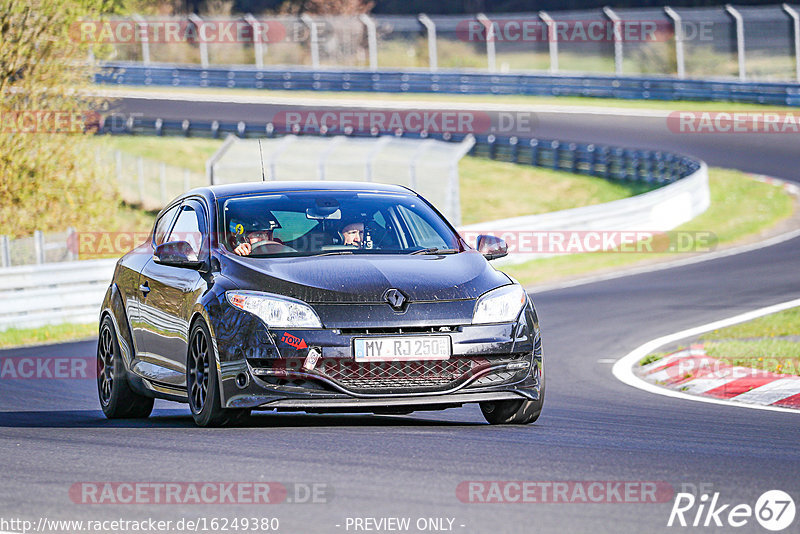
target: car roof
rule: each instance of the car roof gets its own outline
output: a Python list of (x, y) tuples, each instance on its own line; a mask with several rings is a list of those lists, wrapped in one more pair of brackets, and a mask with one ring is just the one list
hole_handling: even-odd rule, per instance
[(329, 181), (269, 181), (267, 182), (245, 182), (210, 186), (193, 190), (187, 193), (186, 196), (200, 194), (207, 197), (210, 192), (211, 197), (220, 198), (261, 193), (267, 193), (301, 191), (347, 191), (370, 192), (384, 192), (406, 194), (413, 194), (415, 193), (404, 186), (367, 182)]

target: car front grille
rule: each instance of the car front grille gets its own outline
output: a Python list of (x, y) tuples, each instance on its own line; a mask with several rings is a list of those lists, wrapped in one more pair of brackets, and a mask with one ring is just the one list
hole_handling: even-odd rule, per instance
[[(318, 377), (326, 382), (330, 382), (347, 391), (359, 394), (389, 394), (434, 392), (452, 389), (485, 372), (487, 368), (505, 364), (525, 358), (525, 355), (506, 355), (494, 357), (477, 357), (457, 356), (443, 361), (402, 361), (380, 362), (357, 362), (351, 359), (335, 358), (322, 358), (312, 371), (302, 369), (303, 359), (283, 359), (251, 361), (257, 375), (263, 369), (268, 367), (270, 375), (290, 378), (301, 373), (307, 378)], [(477, 379), (472, 385), (487, 386), (507, 382), (520, 372), (499, 369)]]

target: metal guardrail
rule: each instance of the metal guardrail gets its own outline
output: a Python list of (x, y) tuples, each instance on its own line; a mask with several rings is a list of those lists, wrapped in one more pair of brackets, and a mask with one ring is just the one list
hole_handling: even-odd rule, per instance
[(100, 306), (113, 273), (117, 259), (102, 259), (13, 267), (2, 269), (0, 279), (0, 331), (13, 327), (21, 328), (68, 322), (77, 323), (88, 323), (97, 321)]
[(240, 88), (253, 89), (359, 92), (474, 94), (560, 96), (574, 96), (654, 100), (724, 101), (795, 106), (800, 105), (800, 84), (784, 82), (774, 83), (725, 80), (693, 80), (667, 77), (573, 76), (534, 74), (506, 74), (471, 72), (382, 71), (350, 70), (312, 70), (294, 67), (262, 69), (247, 66), (207, 68), (179, 65), (143, 65), (139, 63), (107, 62), (95, 77), (96, 83), (145, 86)]
[[(569, 231), (631, 231), (660, 232), (670, 230), (690, 220), (706, 211), (710, 204), (710, 192), (708, 182), (708, 168), (704, 162), (700, 162), (699, 166), (688, 176), (678, 181), (649, 192), (611, 202), (542, 214), (517, 217), (484, 223), (479, 223), (461, 227), (459, 231), (467, 239), (489, 230), (500, 238), (506, 232), (512, 234)], [(515, 264), (547, 256), (547, 254), (511, 253), (507, 257), (496, 261), (497, 265)]]
[[(665, 151), (633, 149), (594, 143), (577, 143), (555, 140), (490, 135), (474, 135), (476, 142), (469, 154), (498, 160), (544, 167), (614, 180), (644, 182), (658, 185), (670, 183), (692, 173), (699, 168), (700, 162), (689, 157)], [(177, 135), (220, 138), (232, 134), (242, 138), (262, 137), (278, 137), (282, 135), (272, 123), (211, 121), (167, 120), (138, 117), (121, 125), (112, 126), (101, 121), (98, 133), (133, 135)], [(425, 138), (456, 142), (461, 142), (468, 134), (401, 132), (394, 134), (406, 138)], [(346, 135), (353, 137), (376, 137), (372, 133), (355, 130)]]

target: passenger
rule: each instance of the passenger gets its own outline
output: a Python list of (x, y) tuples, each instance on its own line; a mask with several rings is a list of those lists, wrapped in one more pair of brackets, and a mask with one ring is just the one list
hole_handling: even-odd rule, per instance
[(343, 227), (341, 232), (343, 237), (343, 244), (357, 247), (362, 249), (364, 236), (364, 222), (352, 222)]

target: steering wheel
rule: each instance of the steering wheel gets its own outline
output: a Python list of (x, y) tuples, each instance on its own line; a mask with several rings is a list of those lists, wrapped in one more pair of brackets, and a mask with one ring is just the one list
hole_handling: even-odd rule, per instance
[[(270, 240), (261, 240), (251, 244), (251, 254), (270, 254), (286, 252), (297, 252), (297, 250), (278, 242)], [(256, 250), (261, 248), (265, 249), (261, 251)], [(274, 247), (280, 247), (277, 249)]]

